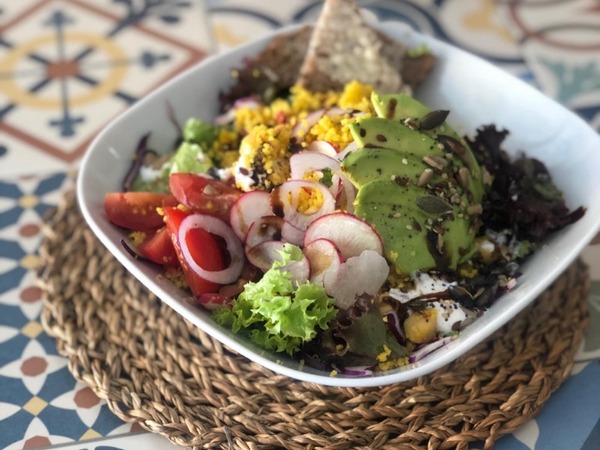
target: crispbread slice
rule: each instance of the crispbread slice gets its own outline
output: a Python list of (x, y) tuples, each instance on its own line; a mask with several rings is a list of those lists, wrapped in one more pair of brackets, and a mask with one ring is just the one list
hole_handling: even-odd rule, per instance
[[(403, 58), (407, 49), (400, 44), (389, 39), (382, 39), (381, 35), (366, 23), (354, 0), (326, 0), (312, 35), (307, 53), (300, 71), (298, 83), (312, 91), (323, 91), (342, 88), (346, 83), (355, 80), (371, 85), (380, 93), (403, 91), (404, 85), (401, 74)], [(388, 46), (395, 46), (391, 50)]]

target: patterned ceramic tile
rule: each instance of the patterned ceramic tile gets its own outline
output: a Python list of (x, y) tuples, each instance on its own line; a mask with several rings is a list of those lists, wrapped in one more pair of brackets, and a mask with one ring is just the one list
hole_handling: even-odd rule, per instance
[[(23, 156), (33, 148), (49, 159), (65, 164), (72, 163), (80, 157), (97, 131), (117, 114), (125, 109), (146, 93), (203, 57), (210, 46), (204, 22), (204, 14), (198, 2), (161, 0), (125, 1), (99, 1), (55, 0), (29, 1), (20, 9), (3, 7), (10, 1), (4, 0), (0, 4), (3, 10), (2, 36), (0, 40), (0, 148), (0, 174), (28, 173), (28, 167), (23, 164)], [(180, 21), (186, 25), (184, 31), (198, 29), (197, 33), (172, 30)]]
[(38, 250), (44, 213), (57, 204), (70, 181), (66, 169), (80, 157), (90, 140), (104, 124), (148, 92), (178, 72), (202, 59), (212, 45), (202, 2), (197, 0), (0, 0), (0, 448), (38, 448), (126, 433), (140, 429), (118, 419), (88, 387), (75, 381), (66, 366), (67, 360), (57, 355), (54, 341), (45, 334), (39, 320), (42, 305), (40, 289), (35, 285), (35, 270), (39, 263)]
[[(175, 448), (167, 440), (120, 421), (88, 387), (75, 381), (39, 322), (41, 296), (33, 271), (37, 266), (44, 212), (57, 203), (69, 182), (64, 170), (78, 160), (88, 142), (104, 123), (173, 74), (200, 59), (212, 44), (212, 31), (219, 49), (229, 48), (285, 24), (314, 20), (323, 2), (315, 0), (288, 0), (279, 3), (260, 0), (206, 0), (210, 16), (209, 27), (201, 0), (0, 0), (0, 448), (12, 449), (53, 447), (84, 450)], [(368, 13), (382, 20), (400, 20), (421, 31), (465, 48), (511, 71), (573, 109), (600, 130), (600, 27), (600, 5), (597, 0), (555, 0), (551, 2), (472, 0), (361, 0)], [(597, 449), (600, 433), (598, 401), (600, 370), (599, 362), (583, 362), (575, 366), (573, 377), (554, 395), (537, 418), (496, 445), (500, 449)], [(582, 362), (598, 357), (600, 321), (600, 283), (595, 282), (590, 303), (592, 326), (577, 358)], [(595, 279), (600, 280), (599, 247), (585, 251)]]
[[(403, 22), (415, 29), (461, 47), (490, 61), (531, 83), (579, 114), (595, 128), (600, 130), (600, 26), (600, 8), (596, 0), (559, 0), (551, 2), (533, 2), (522, 0), (507, 2), (487, 0), (372, 0), (360, 2), (361, 7), (380, 20), (395, 20)], [(274, 4), (255, 0), (237, 1), (233, 0), (207, 2), (218, 47), (222, 49), (237, 45), (283, 24), (310, 21), (317, 15), (322, 3), (318, 1), (299, 0)]]

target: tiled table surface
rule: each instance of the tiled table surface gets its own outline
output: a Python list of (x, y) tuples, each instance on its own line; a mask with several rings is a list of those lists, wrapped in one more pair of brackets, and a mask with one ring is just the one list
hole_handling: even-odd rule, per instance
[[(250, 0), (170, 0), (0, 0), (0, 449), (61, 447), (77, 449), (174, 448), (168, 441), (118, 420), (87, 386), (77, 383), (67, 370), (65, 359), (57, 355), (53, 340), (44, 333), (39, 322), (41, 302), (33, 271), (39, 263), (37, 252), (43, 213), (56, 204), (69, 182), (66, 174), (73, 170), (93, 135), (111, 118), (164, 81), (211, 52), (229, 48), (287, 23), (313, 20), (320, 6), (320, 1), (290, 0), (279, 2)], [(600, 2), (596, 0), (574, 0), (494, 2), (490, 0), (372, 0), (361, 3), (379, 18), (400, 20), (485, 57), (531, 83), (585, 118), (594, 128), (600, 131)], [(586, 249), (583, 256), (591, 266), (594, 282), (590, 305), (592, 323), (571, 378), (554, 394), (540, 415), (517, 432), (498, 441), (497, 449), (600, 449), (600, 250), (598, 246)]]

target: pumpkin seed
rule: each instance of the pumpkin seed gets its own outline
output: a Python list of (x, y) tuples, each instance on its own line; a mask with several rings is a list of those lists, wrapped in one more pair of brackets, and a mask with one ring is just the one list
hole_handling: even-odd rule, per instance
[(443, 214), (452, 210), (452, 206), (445, 201), (433, 195), (425, 195), (416, 199), (416, 204), (420, 209), (429, 214), (435, 215), (439, 215)]
[(425, 130), (430, 130), (437, 127), (442, 124), (443, 124), (449, 114), (449, 110), (434, 110), (425, 115), (420, 121), (419, 124), (420, 129)]

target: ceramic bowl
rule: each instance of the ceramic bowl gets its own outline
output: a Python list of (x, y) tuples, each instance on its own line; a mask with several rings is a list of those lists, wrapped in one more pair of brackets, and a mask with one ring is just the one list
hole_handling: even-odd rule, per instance
[(103, 200), (106, 193), (119, 190), (134, 150), (141, 136), (151, 131), (150, 144), (153, 149), (170, 150), (177, 133), (168, 117), (168, 103), (180, 122), (193, 116), (209, 121), (218, 113), (217, 93), (231, 84), (230, 69), (240, 66), (245, 57), (256, 54), (277, 34), (291, 32), (290, 27), (223, 54), (211, 57), (172, 80), (137, 103), (107, 126), (91, 144), (81, 164), (77, 189), (81, 210), (90, 227), (100, 240), (129, 271), (163, 301), (191, 322), (232, 349), (273, 371), (301, 380), (329, 385), (359, 387), (381, 385), (405, 381), (427, 374), (451, 362), (497, 330), (533, 301), (576, 257), (597, 231), (600, 223), (600, 138), (586, 123), (557, 103), (513, 76), (473, 55), (411, 30), (402, 24), (390, 22), (376, 25), (392, 37), (411, 46), (426, 44), (439, 60), (433, 74), (415, 95), (432, 109), (450, 109), (450, 123), (461, 133), (472, 135), (479, 126), (492, 123), (511, 132), (504, 145), (513, 156), (522, 151), (546, 164), (571, 209), (584, 205), (588, 210), (581, 220), (550, 237), (539, 251), (525, 263), (517, 287), (502, 297), (477, 320), (463, 331), (457, 339), (414, 364), (365, 377), (335, 376), (300, 364), (284, 355), (267, 352), (213, 322), (209, 313), (186, 302), (187, 294), (160, 276), (161, 268), (135, 261), (119, 244), (124, 232), (109, 223), (104, 215)]

